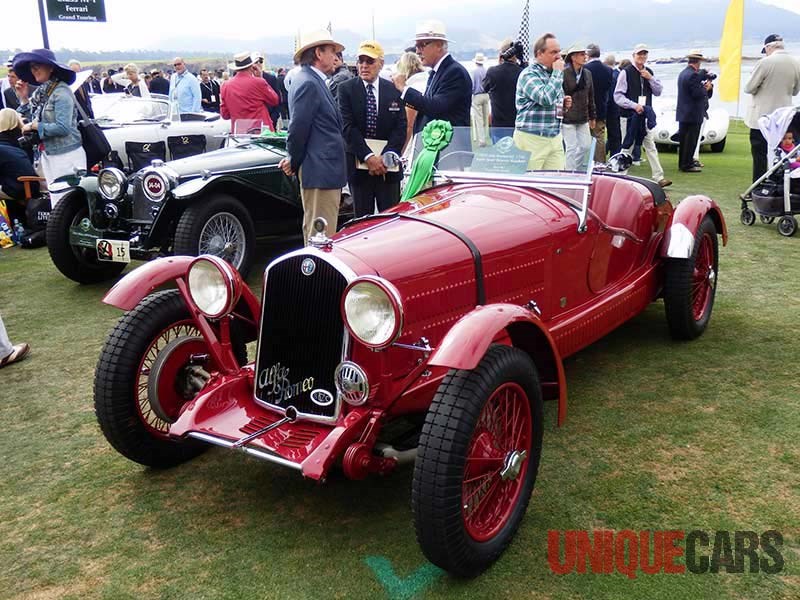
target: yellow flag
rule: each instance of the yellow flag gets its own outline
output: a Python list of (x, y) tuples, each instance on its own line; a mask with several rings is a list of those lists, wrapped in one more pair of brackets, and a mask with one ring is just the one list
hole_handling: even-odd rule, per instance
[(740, 90), (744, 8), (744, 0), (731, 0), (726, 15), (720, 46), (720, 76), (719, 89), (720, 99), (724, 102), (738, 102)]

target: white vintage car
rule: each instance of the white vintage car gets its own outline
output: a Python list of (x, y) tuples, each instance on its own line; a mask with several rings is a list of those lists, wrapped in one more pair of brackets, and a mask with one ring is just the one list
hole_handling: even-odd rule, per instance
[(148, 98), (141, 98), (118, 94), (92, 95), (92, 103), (97, 123), (103, 130), (113, 150), (117, 151), (124, 166), (129, 166), (127, 143), (136, 145), (149, 144), (154, 148), (161, 148), (162, 143), (165, 152), (164, 161), (182, 157), (187, 154), (178, 155), (177, 146), (193, 143), (192, 150), (198, 150), (198, 141), (202, 147), (201, 138), (189, 137), (201, 135), (205, 137), (204, 152), (220, 148), (230, 130), (230, 121), (222, 119), (218, 113), (206, 112), (179, 115), (173, 110), (166, 96), (155, 94)]
[[(700, 141), (702, 145), (709, 145), (712, 152), (720, 152), (724, 150), (729, 126), (730, 116), (727, 110), (720, 108), (710, 108), (708, 112), (709, 117), (702, 127)], [(678, 124), (675, 119), (676, 107), (676, 100), (674, 99), (658, 102), (654, 98), (654, 106), (657, 122), (654, 134), (656, 144), (678, 146)]]

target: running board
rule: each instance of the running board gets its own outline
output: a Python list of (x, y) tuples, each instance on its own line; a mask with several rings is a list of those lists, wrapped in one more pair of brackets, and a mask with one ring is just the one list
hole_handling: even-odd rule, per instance
[(302, 471), (302, 465), (265, 451), (260, 450), (247, 446), (235, 447), (236, 442), (199, 432), (189, 432), (186, 436), (206, 443), (222, 447), (233, 450), (238, 450), (254, 457), (295, 470)]

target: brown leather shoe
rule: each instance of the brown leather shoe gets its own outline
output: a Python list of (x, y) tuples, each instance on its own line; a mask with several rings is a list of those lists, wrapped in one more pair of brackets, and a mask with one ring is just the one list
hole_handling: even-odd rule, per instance
[(697, 166), (692, 166), (687, 168), (681, 169), (682, 172), (691, 173), (697, 173), (702, 172), (701, 168)]
[(28, 343), (20, 343), (22, 344), (17, 344), (12, 347), (12, 352), (8, 355), (0, 359), (0, 368), (1, 368), (19, 361), (25, 358), (30, 353), (30, 347)]
[(662, 188), (668, 187), (668, 186), (672, 185), (672, 181), (667, 179), (660, 179), (662, 180), (658, 181), (658, 185)]

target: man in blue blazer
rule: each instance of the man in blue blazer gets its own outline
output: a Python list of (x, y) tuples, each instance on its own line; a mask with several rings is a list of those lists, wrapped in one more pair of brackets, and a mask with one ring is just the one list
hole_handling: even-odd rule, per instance
[[(353, 198), (356, 217), (372, 214), (376, 204), (381, 213), (399, 202), (402, 173), (400, 169), (388, 170), (384, 157), (391, 153), (399, 160), (405, 141), (407, 129), (406, 113), (398, 90), (387, 80), (378, 76), (384, 64), (384, 50), (378, 42), (370, 40), (361, 43), (357, 52), (357, 60), (359, 76), (340, 83), (338, 90), (338, 99), (344, 124), (344, 133), (347, 149), (348, 180)], [(386, 143), (381, 151), (371, 148), (365, 140), (382, 140)]]
[(287, 148), (288, 157), (281, 160), (279, 166), (288, 176), (299, 175), (304, 212), (303, 231), (306, 244), (312, 233), (312, 222), (318, 217), (324, 218), (327, 224), (326, 234), (333, 234), (336, 230), (341, 191), (346, 182), (345, 147), (342, 131), (343, 124), (339, 109), (325, 82), (329, 74), (333, 72), (336, 53), (342, 51), (345, 47), (331, 39), (329, 31), (321, 30), (301, 34), (300, 45), (293, 59), (301, 65), (300, 71), (293, 76), (289, 90), (289, 110), (292, 116), (288, 132)]
[(424, 66), (430, 67), (428, 84), (424, 94), (405, 85), (405, 77), (396, 75), (394, 81), (404, 101), (418, 111), (413, 130), (415, 134), (420, 132), (429, 121), (438, 119), (449, 121), (453, 127), (470, 127), (470, 112), (472, 96), (472, 81), (468, 71), (449, 54), (445, 26), (440, 21), (428, 21), (417, 26), (415, 46)]
[(701, 172), (701, 168), (694, 162), (694, 152), (698, 142), (703, 121), (708, 105), (708, 100), (713, 86), (709, 80), (702, 81), (699, 72), (700, 64), (704, 57), (700, 51), (693, 50), (687, 55), (688, 65), (678, 76), (678, 93), (676, 113), (676, 120), (679, 125), (679, 170), (686, 172)]
[(612, 91), (613, 77), (612, 69), (600, 61), (600, 49), (598, 44), (587, 44), (587, 56), (589, 60), (584, 66), (592, 75), (592, 79), (596, 113), (595, 125), (591, 131), (592, 135), (597, 141), (594, 157), (595, 162), (605, 162), (606, 152), (606, 128), (609, 97)]

